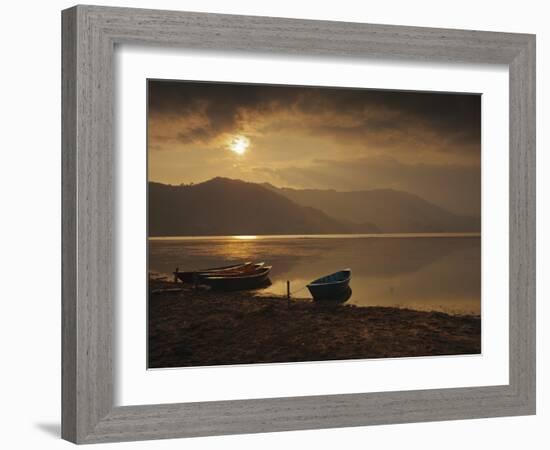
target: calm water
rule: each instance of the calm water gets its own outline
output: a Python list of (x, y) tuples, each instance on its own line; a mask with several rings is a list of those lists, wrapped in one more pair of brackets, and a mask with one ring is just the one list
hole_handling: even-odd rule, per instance
[(461, 236), (453, 235), (424, 236), (398, 235), (390, 236), (366, 235), (348, 236), (255, 236), (192, 238), (166, 238), (149, 240), (149, 271), (170, 274), (177, 266), (181, 270), (199, 269), (245, 261), (263, 261), (273, 266), (270, 277), (273, 285), (260, 291), (266, 294), (286, 294), (286, 280), (291, 280), (291, 290), (298, 297), (309, 297), (308, 289), (301, 289), (309, 282), (323, 275), (345, 268), (351, 268), (353, 274), (351, 284), (353, 293), (348, 303), (366, 306), (393, 306), (458, 313), (480, 313), (481, 297), (481, 256), (480, 239), (478, 235)]

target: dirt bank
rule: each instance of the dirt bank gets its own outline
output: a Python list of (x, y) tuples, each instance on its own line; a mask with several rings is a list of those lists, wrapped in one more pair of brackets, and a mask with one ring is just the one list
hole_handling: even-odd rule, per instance
[(293, 299), (289, 307), (284, 297), (259, 297), (249, 293), (222, 293), (199, 289), (183, 288), (181, 284), (153, 281), (150, 284), (149, 307), (149, 368), (215, 365), (401, 357), (470, 354), (476, 354), (481, 352), (481, 321), (479, 316), (465, 316), (382, 307), (358, 307), (351, 305), (326, 306), (304, 299)]

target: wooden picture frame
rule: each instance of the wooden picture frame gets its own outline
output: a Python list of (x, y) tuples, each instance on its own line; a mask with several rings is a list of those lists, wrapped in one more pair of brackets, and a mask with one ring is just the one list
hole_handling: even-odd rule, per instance
[[(77, 443), (87, 443), (247, 433), (535, 414), (535, 39), (534, 35), (318, 21), (88, 6), (76, 6), (62, 12), (62, 175), (62, 234), (62, 438)], [(496, 386), (226, 401), (113, 407), (113, 349), (114, 275), (113, 249), (114, 217), (113, 56), (116, 44), (153, 44), (158, 46), (266, 53), (360, 58), (385, 58), (424, 61), (505, 64), (509, 69), (510, 185), (509, 384)]]

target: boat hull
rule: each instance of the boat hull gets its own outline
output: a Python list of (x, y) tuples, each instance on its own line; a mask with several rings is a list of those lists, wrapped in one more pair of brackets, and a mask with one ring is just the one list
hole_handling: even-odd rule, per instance
[(343, 296), (350, 290), (349, 285), (349, 279), (348, 281), (336, 284), (324, 285), (308, 285), (308, 289), (314, 299), (324, 299), (335, 298)]
[(271, 267), (267, 265), (267, 267), (259, 269), (253, 274), (247, 274), (242, 276), (238, 275), (216, 276), (206, 276), (201, 279), (201, 283), (206, 285), (215, 290), (231, 291), (256, 289), (264, 287), (270, 284), (269, 278), (269, 274)]
[(245, 263), (236, 264), (225, 266), (199, 270), (195, 271), (182, 271), (174, 272), (174, 276), (179, 280), (184, 283), (192, 283), (197, 281), (201, 278), (208, 275), (229, 273), (247, 270), (249, 268), (253, 268), (257, 266), (250, 262)]
[(307, 287), (313, 298), (316, 300), (337, 299), (345, 297), (351, 292), (349, 285), (351, 278), (351, 269), (346, 269), (320, 278), (307, 285)]
[(349, 286), (346, 290), (336, 295), (328, 297), (320, 297), (314, 298), (314, 302), (320, 305), (331, 306), (340, 305), (345, 303), (351, 298), (352, 294), (352, 290)]

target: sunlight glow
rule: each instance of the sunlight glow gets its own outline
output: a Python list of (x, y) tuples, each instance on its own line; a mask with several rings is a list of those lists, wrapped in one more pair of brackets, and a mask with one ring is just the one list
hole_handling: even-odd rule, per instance
[(229, 149), (233, 152), (239, 155), (243, 155), (247, 150), (250, 144), (250, 142), (248, 138), (244, 136), (241, 135), (235, 136), (229, 145)]

